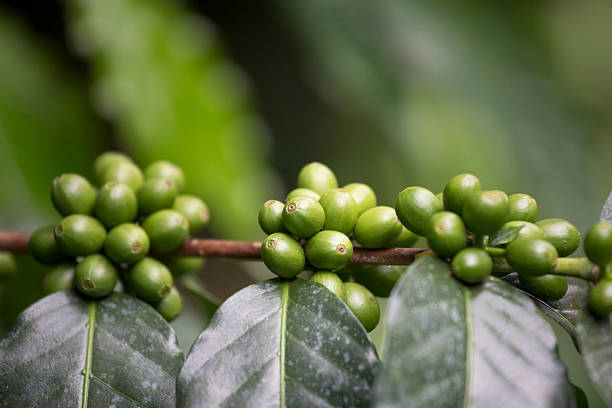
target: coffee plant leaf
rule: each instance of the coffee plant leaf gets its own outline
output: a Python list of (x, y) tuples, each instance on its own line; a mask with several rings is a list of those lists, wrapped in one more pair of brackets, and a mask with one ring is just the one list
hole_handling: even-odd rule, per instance
[(492, 277), (479, 286), (465, 286), (450, 276), (448, 264), (434, 257), (426, 256), (414, 263), (400, 279), (391, 296), (386, 315), (386, 335), (382, 352), (384, 364), (375, 386), (375, 407), (535, 407), (573, 407), (573, 394), (566, 371), (557, 354), (557, 341), (551, 328), (527, 296), (503, 281)]
[(70, 407), (74, 406), (155, 407), (175, 406), (175, 380), (183, 361), (183, 355), (177, 344), (174, 331), (153, 308), (131, 296), (115, 293), (102, 300), (86, 299), (71, 291), (64, 291), (47, 296), (25, 310), (18, 318), (10, 331), (0, 342), (0, 407)]
[(612, 316), (609, 315), (603, 319), (596, 318), (589, 313), (585, 313), (577, 324), (578, 341), (585, 365), (591, 379), (598, 390), (601, 397), (607, 405), (612, 406)]
[(600, 215), (600, 221), (605, 221), (612, 222), (612, 192), (611, 192), (603, 206)]
[(228, 406), (262, 407), (266, 406), (293, 407), (357, 407), (370, 405), (372, 386), (378, 368), (378, 356), (363, 327), (341, 300), (320, 284), (302, 279), (286, 280), (275, 279), (251, 285), (230, 297), (217, 311), (207, 328), (196, 341), (187, 358), (177, 381), (177, 407)]
[(489, 242), (489, 246), (493, 247), (507, 244), (511, 242), (515, 239), (522, 228), (523, 227), (514, 225), (512, 226), (505, 226), (500, 229), (490, 238)]

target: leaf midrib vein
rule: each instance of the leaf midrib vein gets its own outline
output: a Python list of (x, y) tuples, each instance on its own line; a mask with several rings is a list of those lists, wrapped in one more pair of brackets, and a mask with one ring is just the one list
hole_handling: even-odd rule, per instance
[(282, 290), (281, 315), (280, 354), (279, 352), (280, 368), (280, 389), (279, 391), (280, 407), (285, 408), (285, 379), (286, 375), (285, 373), (286, 335), (287, 317), (287, 313), (289, 294), (289, 286), (288, 282), (284, 282)]
[(88, 325), (89, 323), (87, 340), (86, 359), (84, 372), (83, 393), (82, 408), (87, 408), (88, 402), (89, 382), (91, 373), (91, 369), (93, 349), (93, 344), (95, 328), (96, 302), (91, 301), (88, 316)]

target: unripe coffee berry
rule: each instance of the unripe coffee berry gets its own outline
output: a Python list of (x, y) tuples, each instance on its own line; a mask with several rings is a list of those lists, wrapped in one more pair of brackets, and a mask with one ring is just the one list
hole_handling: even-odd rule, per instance
[(612, 261), (612, 223), (606, 221), (602, 221), (592, 226), (586, 234), (584, 242), (584, 249), (587, 256), (592, 262), (600, 266), (604, 267)]
[(83, 256), (97, 253), (102, 249), (106, 236), (106, 231), (103, 225), (95, 218), (85, 215), (74, 214), (66, 217), (57, 224), (54, 230), (56, 242), (62, 251), (72, 256)]
[(338, 187), (337, 179), (333, 172), (328, 167), (321, 163), (317, 162), (313, 162), (304, 166), (298, 174), (297, 185), (301, 188), (307, 188), (314, 191), (320, 195), (331, 189), (334, 189)]
[(134, 292), (136, 296), (145, 301), (153, 304), (158, 302), (170, 294), (173, 284), (173, 279), (171, 274), (164, 264), (150, 257), (145, 257), (130, 268), (128, 275), (128, 279), (129, 289)]
[(304, 251), (300, 244), (293, 238), (289, 235), (284, 233), (273, 233), (267, 237), (262, 243), (261, 250), (261, 256), (263, 261), (270, 271), (283, 278), (293, 278), (303, 270), (305, 265), (305, 256)]
[(139, 213), (143, 215), (148, 215), (156, 211), (172, 207), (177, 196), (177, 189), (172, 181), (164, 178), (154, 177), (156, 178), (147, 178), (140, 187), (137, 192), (138, 206)]
[(102, 178), (102, 174), (107, 167), (123, 161), (133, 163), (132, 159), (128, 156), (122, 153), (114, 151), (107, 151), (96, 158), (93, 164), (93, 169), (95, 180), (99, 180)]
[(513, 194), (508, 197), (509, 207), (509, 211), (507, 217), (507, 221), (525, 221), (535, 223), (538, 213), (538, 206), (536, 200), (532, 197), (526, 194)]
[(36, 230), (31, 236), (28, 245), (28, 249), (31, 255), (40, 263), (48, 265), (56, 264), (67, 258), (67, 256), (61, 249), (55, 239), (54, 231), (55, 227), (54, 225), (47, 225)]
[(172, 181), (179, 193), (184, 189), (185, 183), (185, 177), (181, 168), (173, 163), (168, 161), (160, 160), (162, 161), (157, 161), (149, 165), (145, 170), (144, 175), (146, 179), (157, 178), (163, 178)]
[(189, 224), (189, 229), (192, 234), (204, 227), (208, 224), (210, 217), (208, 207), (204, 201), (197, 197), (192, 195), (178, 195), (175, 200), (172, 209), (182, 214), (187, 220)]
[(608, 315), (612, 312), (612, 280), (608, 279), (603, 279), (593, 286), (590, 290), (588, 296), (588, 304), (589, 308), (593, 314), (599, 317), (604, 317)]
[(105, 257), (99, 254), (86, 256), (82, 262), (78, 264), (75, 270), (74, 282), (77, 289), (84, 294), (96, 298), (103, 297), (111, 293), (118, 281), (118, 273), (114, 265)]
[(317, 201), (319, 201), (320, 197), (320, 195), (312, 190), (305, 188), (296, 188), (288, 193), (285, 199), (285, 203), (291, 200), (296, 197), (300, 197), (304, 196), (309, 197)]
[(506, 228), (521, 227), (516, 238), (529, 238), (546, 239), (546, 237), (541, 229), (537, 225), (530, 222), (524, 221), (509, 221), (504, 224), (501, 228)]
[(324, 286), (342, 300), (346, 302), (346, 293), (344, 285), (342, 281), (335, 273), (327, 271), (319, 271), (314, 273), (310, 279), (311, 281), (316, 282)]
[(353, 282), (344, 283), (346, 294), (346, 304), (368, 332), (372, 331), (377, 325), (380, 319), (380, 308), (377, 300), (369, 290), (360, 284)]
[(323, 194), (319, 201), (325, 212), (325, 221), (324, 228), (328, 230), (338, 231), (348, 235), (353, 231), (357, 218), (357, 206), (351, 194), (341, 189), (332, 189)]
[(308, 260), (313, 266), (319, 269), (331, 270), (331, 271), (339, 269), (345, 266), (351, 259), (353, 252), (353, 246), (350, 239), (344, 234), (340, 232), (328, 230), (324, 230), (314, 235), (307, 243), (305, 249), (305, 253)]
[(579, 245), (580, 241), (580, 232), (574, 225), (564, 219), (556, 218), (549, 218), (538, 221), (536, 224), (541, 230), (548, 241), (555, 246), (560, 257), (568, 256), (575, 252)]
[(206, 260), (202, 257), (192, 256), (194, 257), (175, 257), (164, 260), (164, 263), (170, 271), (174, 277), (179, 277), (186, 274), (195, 272), (203, 268)]
[(80, 214), (90, 214), (94, 208), (96, 197), (95, 191), (91, 184), (83, 177), (77, 174), (66, 173), (59, 176), (53, 180), (51, 192), (51, 196), (52, 202), (56, 209), (61, 215)]
[(527, 276), (523, 274), (519, 274), (519, 281), (522, 288), (529, 293), (537, 298), (547, 302), (560, 300), (566, 293), (568, 288), (567, 278), (564, 276), (559, 276), (550, 274), (539, 276)]
[(189, 226), (188, 222), (183, 215), (173, 210), (166, 209), (158, 211), (148, 216), (143, 223), (142, 227), (149, 236), (151, 249), (157, 252), (169, 252), (179, 248), (183, 244), (189, 233)]
[(419, 237), (413, 233), (403, 226), (402, 225), (402, 230), (400, 234), (390, 245), (392, 247), (405, 248), (409, 248), (413, 246), (417, 242)]
[(263, 231), (267, 234), (271, 234), (277, 232), (285, 232), (286, 230), (283, 224), (282, 219), (283, 211), (285, 206), (282, 202), (275, 200), (267, 200), (260, 209), (258, 215), (258, 222)]
[(464, 282), (470, 284), (476, 284), (481, 282), (490, 275), (493, 269), (493, 262), (491, 258), (484, 250), (477, 248), (467, 248), (458, 252), (454, 257), (451, 264), (451, 269), (455, 277)]
[(427, 227), (429, 220), (433, 214), (443, 210), (443, 206), (439, 199), (430, 191), (422, 187), (408, 187), (399, 193), (396, 200), (395, 209), (400, 221), (407, 229), (420, 236), (425, 236), (427, 232)]
[(102, 186), (99, 190), (96, 200), (95, 211), (96, 216), (108, 229), (123, 223), (133, 221), (136, 217), (138, 209), (138, 205), (136, 195), (132, 189), (125, 184), (115, 181), (110, 181)]
[(465, 199), (472, 193), (481, 189), (480, 180), (473, 174), (466, 173), (454, 176), (447, 184), (444, 189), (443, 196), (443, 200), (444, 207), (447, 211), (451, 211), (457, 214), (462, 214)]
[(45, 277), (42, 284), (42, 291), (45, 296), (55, 292), (72, 289), (75, 287), (74, 280), (76, 264), (72, 262), (66, 262), (55, 266)]
[(297, 236), (303, 238), (309, 238), (323, 228), (325, 221), (325, 213), (323, 208), (318, 201), (308, 197), (300, 196), (288, 201), (284, 208), (282, 218), (283, 224), (288, 231)]
[(382, 248), (388, 246), (399, 237), (402, 230), (402, 225), (398, 219), (394, 209), (386, 206), (378, 206), (365, 211), (357, 220), (354, 231), (354, 237), (364, 248)]
[(555, 247), (546, 240), (530, 238), (518, 238), (513, 241), (506, 247), (505, 256), (509, 264), (520, 274), (531, 276), (538, 276), (551, 273), (556, 265), (558, 256)]
[(453, 212), (447, 211), (442, 211), (433, 215), (430, 219), (426, 236), (429, 247), (437, 254), (441, 257), (450, 257), (467, 246), (467, 237), (464, 223), (460, 216)]
[(179, 315), (182, 310), (182, 299), (180, 294), (177, 289), (173, 286), (167, 296), (163, 299), (157, 303), (155, 305), (156, 310), (163, 316), (165, 320), (169, 322), (173, 320)]
[(358, 216), (367, 210), (376, 206), (378, 201), (374, 192), (368, 185), (361, 183), (351, 183), (341, 188), (349, 193), (350, 193), (356, 203), (357, 211)]
[(129, 264), (137, 262), (146, 256), (149, 250), (150, 244), (149, 238), (144, 229), (137, 225), (129, 223), (124, 223), (115, 227), (109, 232), (105, 241), (104, 248), (106, 255), (114, 262), (120, 264)]
[(507, 195), (500, 191), (494, 189), (489, 191), (478, 191), (474, 192), (465, 198), (462, 214), (463, 218), (468, 229), (478, 235), (486, 234), (490, 234), (498, 230), (505, 223), (509, 208)]
[(137, 191), (143, 183), (143, 175), (141, 169), (131, 162), (125, 161), (119, 161), (107, 166), (102, 172), (100, 177), (97, 182), (98, 185), (103, 185), (111, 181), (116, 181), (125, 184), (134, 191)]
[(348, 267), (354, 280), (354, 281), (362, 285), (372, 292), (376, 297), (389, 297), (391, 291), (403, 273), (406, 269), (406, 266), (383, 265), (366, 265), (352, 264)]
[(18, 271), (17, 263), (12, 253), (7, 251), (0, 251), (0, 281), (5, 279), (9, 279), (14, 277), (17, 275)]

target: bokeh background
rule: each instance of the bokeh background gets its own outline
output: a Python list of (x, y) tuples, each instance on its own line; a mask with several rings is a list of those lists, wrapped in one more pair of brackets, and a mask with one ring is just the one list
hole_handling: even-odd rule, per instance
[[(566, 217), (583, 231), (597, 219), (602, 203), (612, 187), (612, 47), (612, 3), (604, 0), (512, 1), (337, 0), (277, 1), (64, 0), (43, 2), (1, 0), (0, 9), (0, 228), (29, 232), (41, 224), (58, 221), (49, 199), (50, 180), (64, 172), (78, 172), (90, 177), (94, 157), (109, 148), (125, 151), (143, 166), (157, 159), (168, 159), (185, 168), (188, 190), (206, 199), (213, 219), (203, 236), (252, 240), (261, 239), (255, 215), (261, 203), (270, 198), (280, 198), (294, 185), (298, 169), (308, 161), (319, 160), (333, 168), (342, 184), (360, 180), (374, 187), (382, 204), (392, 204), (397, 191), (408, 185), (423, 185), (438, 193), (450, 177), (459, 172), (475, 172), (486, 187), (531, 194), (538, 199), (541, 217)], [(46, 271), (22, 255), (20, 277), (0, 286), (0, 334), (18, 313), (40, 296), (40, 283)], [(220, 300), (253, 281), (269, 276), (260, 264), (210, 260), (196, 279)], [(174, 324), (183, 348), (187, 350), (210, 316), (210, 308), (186, 292), (186, 310)], [(574, 382), (587, 390), (592, 407), (601, 406), (567, 337), (560, 333), (562, 355)]]

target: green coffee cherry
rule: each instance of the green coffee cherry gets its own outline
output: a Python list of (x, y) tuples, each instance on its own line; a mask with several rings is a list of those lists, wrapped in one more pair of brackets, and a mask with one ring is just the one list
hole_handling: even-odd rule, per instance
[(504, 224), (501, 228), (512, 227), (521, 227), (516, 238), (529, 238), (546, 239), (546, 237), (541, 229), (537, 225), (530, 222), (524, 221), (509, 221)]
[(133, 191), (137, 191), (143, 183), (143, 175), (141, 169), (131, 162), (125, 161), (118, 161), (105, 167), (97, 181), (97, 185), (103, 185), (111, 181), (116, 181), (124, 184), (131, 188)]
[(174, 277), (178, 277), (186, 274), (195, 272), (203, 268), (206, 260), (202, 257), (195, 257), (177, 257), (164, 260), (164, 263), (170, 271)]
[(605, 279), (600, 281), (591, 288), (588, 295), (588, 306), (593, 314), (599, 317), (604, 317), (612, 312), (612, 280)]
[(325, 212), (325, 221), (324, 228), (328, 230), (338, 231), (348, 235), (353, 231), (358, 215), (356, 204), (351, 194), (341, 189), (332, 189), (323, 194), (319, 201)]
[(507, 195), (501, 191), (495, 190), (489, 191), (476, 191), (465, 198), (462, 215), (468, 229), (478, 235), (485, 234), (490, 234), (498, 230), (503, 225), (506, 220), (509, 208)]
[(313, 162), (304, 166), (298, 174), (297, 185), (301, 188), (306, 188), (312, 190), (322, 196), (327, 190), (334, 189), (338, 187), (337, 179), (333, 172), (329, 168), (323, 164), (318, 162)]
[(422, 187), (408, 187), (399, 193), (396, 200), (395, 209), (401, 223), (409, 230), (420, 236), (425, 236), (427, 232), (427, 225), (432, 215), (444, 209), (442, 204), (438, 198), (430, 191)]
[(176, 188), (179, 193), (184, 189), (185, 183), (185, 177), (183, 172), (181, 168), (173, 163), (167, 161), (161, 160), (163, 161), (157, 161), (149, 165), (145, 170), (144, 174), (147, 179), (154, 178), (162, 178), (167, 179), (173, 182)]
[(357, 220), (354, 231), (354, 237), (364, 248), (381, 248), (386, 247), (398, 238), (402, 230), (402, 225), (399, 221), (393, 208), (385, 206), (378, 206), (365, 211)]
[(297, 188), (289, 192), (285, 199), (285, 203), (291, 200), (296, 197), (299, 197), (304, 196), (312, 198), (317, 201), (320, 199), (320, 195), (312, 190), (305, 188)]
[(342, 281), (335, 273), (327, 271), (319, 271), (314, 273), (310, 279), (311, 281), (316, 282), (324, 286), (342, 300), (346, 302), (346, 293), (344, 285)]
[(454, 176), (447, 184), (444, 189), (443, 196), (443, 200), (444, 207), (447, 211), (451, 211), (457, 214), (462, 214), (465, 199), (475, 191), (480, 191), (481, 186), (480, 181), (475, 175), (467, 173)]
[(54, 267), (45, 277), (42, 284), (42, 291), (45, 296), (58, 291), (69, 290), (74, 288), (74, 280), (76, 264), (72, 262), (65, 262)]
[(129, 223), (125, 223), (117, 226), (110, 230), (104, 244), (104, 249), (107, 256), (114, 262), (118, 264), (129, 264), (137, 262), (146, 256), (149, 250), (150, 244), (149, 238), (144, 229), (137, 225)]
[(380, 317), (380, 308), (377, 300), (369, 290), (360, 284), (353, 282), (344, 283), (346, 294), (346, 304), (368, 332), (372, 331), (378, 324)]
[(509, 204), (509, 211), (507, 217), (507, 221), (525, 221), (535, 223), (538, 213), (538, 206), (536, 200), (532, 197), (526, 194), (514, 194), (509, 196), (508, 200)]
[(458, 252), (452, 260), (451, 269), (455, 277), (468, 284), (476, 284), (482, 282), (487, 276), (491, 275), (493, 268), (493, 262), (491, 258), (484, 250), (477, 248), (467, 248)]
[(612, 223), (606, 221), (602, 221), (592, 226), (587, 233), (584, 242), (584, 249), (587, 256), (592, 262), (602, 267), (603, 267), (612, 262)]
[(361, 183), (352, 183), (343, 187), (342, 189), (347, 192), (351, 194), (356, 204), (357, 210), (357, 216), (361, 215), (365, 211), (376, 206), (378, 201), (374, 192), (368, 185)]
[(118, 164), (116, 163), (124, 161), (126, 162), (133, 163), (132, 159), (126, 155), (122, 153), (114, 151), (107, 151), (96, 158), (93, 165), (93, 169), (95, 180), (100, 180), (104, 171), (108, 166)]
[(132, 189), (125, 184), (115, 181), (110, 181), (102, 186), (99, 190), (96, 201), (95, 210), (96, 217), (108, 228), (127, 222), (131, 222), (136, 218), (138, 207), (136, 195)]
[(95, 218), (85, 215), (74, 214), (66, 217), (57, 224), (54, 230), (56, 242), (63, 252), (72, 256), (83, 256), (93, 254), (98, 252), (102, 249), (106, 236), (106, 231), (103, 225)]
[(174, 320), (178, 316), (182, 310), (182, 299), (180, 294), (177, 289), (173, 286), (167, 296), (163, 299), (157, 303), (155, 305), (156, 310), (163, 316), (165, 320), (170, 321)]
[(323, 208), (319, 203), (310, 197), (300, 196), (292, 199), (285, 205), (282, 216), (283, 224), (288, 231), (297, 236), (303, 238), (309, 238), (323, 228), (325, 221), (325, 213)]
[(172, 181), (162, 178), (147, 178), (140, 187), (137, 192), (138, 205), (139, 213), (143, 215), (148, 215), (156, 211), (172, 207), (177, 196), (177, 190)]
[(31, 236), (28, 245), (29, 252), (40, 263), (48, 265), (56, 264), (67, 258), (67, 256), (61, 249), (55, 239), (54, 225), (47, 225), (36, 230)]
[(409, 248), (413, 246), (417, 242), (419, 237), (415, 234), (410, 231), (403, 226), (402, 225), (402, 230), (398, 238), (393, 241), (390, 245), (391, 247), (404, 248)]
[(150, 240), (150, 246), (153, 251), (160, 252), (169, 252), (179, 248), (183, 244), (189, 233), (189, 226), (188, 222), (184, 216), (176, 211), (167, 209), (158, 211), (148, 216), (143, 223), (142, 226), (148, 235)]
[(353, 253), (353, 246), (351, 240), (344, 234), (340, 232), (328, 230), (324, 230), (314, 235), (308, 242), (305, 248), (306, 257), (312, 265), (319, 269), (331, 270), (331, 271), (339, 269), (347, 265), (351, 258)]
[(522, 288), (534, 296), (544, 301), (556, 301), (562, 298), (566, 294), (568, 287), (567, 278), (564, 276), (551, 275), (551, 274), (539, 276), (528, 276), (520, 274), (519, 277), (519, 281)]
[(529, 276), (538, 276), (551, 273), (556, 265), (558, 256), (555, 247), (546, 240), (530, 238), (518, 238), (511, 242), (506, 248), (505, 256), (509, 263), (519, 274), (523, 274)]
[(580, 241), (580, 232), (574, 225), (567, 221), (559, 218), (550, 218), (538, 221), (536, 224), (542, 231), (545, 237), (545, 239), (555, 246), (559, 255), (563, 257), (571, 255), (578, 248)]
[(66, 173), (59, 176), (53, 180), (51, 192), (51, 196), (52, 202), (57, 211), (62, 215), (79, 214), (87, 214), (91, 213), (95, 205), (96, 195), (95, 191), (91, 184), (83, 177), (77, 174)]
[(429, 247), (440, 257), (450, 257), (452, 256), (467, 246), (467, 237), (464, 223), (460, 216), (453, 212), (447, 211), (442, 211), (433, 215), (430, 219), (426, 236)]
[(105, 257), (99, 254), (86, 256), (82, 262), (78, 264), (75, 270), (74, 283), (77, 289), (84, 294), (96, 298), (103, 297), (111, 293), (117, 283), (119, 278), (117, 270), (113, 264)]
[(349, 268), (354, 281), (364, 286), (376, 296), (381, 297), (388, 297), (396, 283), (406, 269), (406, 266), (381, 265), (363, 265), (351, 264)]
[(157, 303), (169, 295), (173, 286), (173, 280), (172, 275), (163, 263), (149, 257), (146, 257), (141, 260), (132, 266), (128, 274), (128, 282), (130, 290), (139, 298), (150, 303)]
[(277, 232), (282, 232), (286, 231), (282, 221), (282, 216), (285, 205), (281, 202), (276, 200), (267, 200), (260, 209), (258, 215), (258, 222), (263, 231), (267, 234), (271, 234)]
[(16, 276), (18, 271), (17, 263), (12, 253), (7, 251), (0, 251), (0, 281), (7, 279), (12, 278)]
[(190, 233), (194, 233), (207, 225), (210, 217), (208, 207), (204, 201), (197, 197), (192, 195), (178, 195), (175, 200), (172, 209), (182, 214), (187, 220), (189, 224)]
[(304, 251), (300, 244), (293, 238), (289, 235), (284, 233), (273, 233), (266, 237), (261, 246), (261, 256), (263, 261), (270, 271), (283, 278), (293, 278), (303, 270), (305, 265), (305, 256)]

